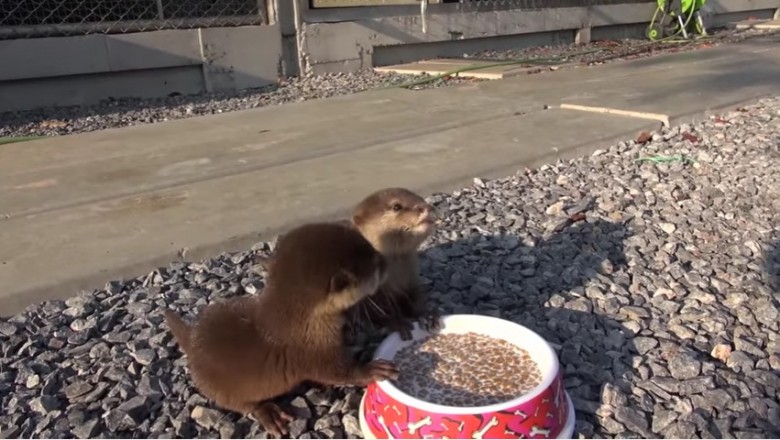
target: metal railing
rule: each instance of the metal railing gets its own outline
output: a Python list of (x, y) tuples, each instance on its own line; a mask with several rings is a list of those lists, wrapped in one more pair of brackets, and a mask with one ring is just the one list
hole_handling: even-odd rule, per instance
[(267, 23), (265, 0), (1, 0), (0, 5), (0, 39), (83, 35), (99, 33), (122, 33), (169, 29), (254, 25)]

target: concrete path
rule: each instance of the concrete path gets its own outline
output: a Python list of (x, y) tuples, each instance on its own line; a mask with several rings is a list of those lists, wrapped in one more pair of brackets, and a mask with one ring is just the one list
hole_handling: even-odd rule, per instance
[(324, 100), (0, 146), (0, 316), (12, 314), (29, 304), (46, 299), (69, 297), (81, 289), (100, 287), (109, 280), (146, 273), (177, 258), (183, 248), (189, 261), (229, 250), (239, 250), (301, 222), (343, 215), (358, 200), (379, 187), (405, 186), (424, 193), (457, 188), (475, 177), (496, 177), (561, 157), (572, 157), (660, 126), (653, 120), (558, 108), (562, 104), (663, 114), (674, 122), (780, 92), (780, 38), (768, 37), (734, 45), (584, 69), (577, 69), (428, 91), (384, 90)]

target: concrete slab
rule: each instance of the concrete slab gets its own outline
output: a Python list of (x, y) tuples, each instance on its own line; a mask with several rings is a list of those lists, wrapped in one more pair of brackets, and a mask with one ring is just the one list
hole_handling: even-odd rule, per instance
[(735, 25), (736, 29), (747, 29), (770, 30), (775, 30), (780, 29), (780, 18), (772, 20), (749, 20), (738, 22)]
[(463, 59), (448, 59), (435, 59), (389, 66), (375, 67), (374, 71), (385, 73), (413, 74), (417, 75), (422, 74), (439, 75), (465, 68), (488, 66), (477, 70), (468, 70), (454, 74), (453, 76), (494, 80), (507, 78), (527, 73), (533, 67), (526, 67), (516, 64), (497, 65), (496, 61), (475, 60)]
[(403, 185), (424, 193), (458, 187), (475, 176), (496, 177), (561, 157), (574, 156), (659, 126), (653, 121), (568, 110), (543, 110), (566, 102), (586, 106), (605, 106), (684, 118), (780, 92), (780, 48), (773, 39), (658, 58), (417, 92), (391, 89), (323, 100), (0, 146), (0, 309), (0, 315), (8, 315), (43, 299), (68, 297), (78, 290), (97, 287), (112, 279), (145, 273), (176, 258), (183, 248), (189, 261), (227, 250), (238, 250), (300, 222), (337, 217), (370, 191), (383, 186)]
[[(53, 209), (32, 211), (29, 203), (25, 214), (11, 211), (12, 217), (2, 222), (0, 241), (13, 244), (0, 250), (0, 280), (3, 293), (24, 286), (24, 291), (1, 300), (3, 314), (16, 310), (30, 302), (100, 285), (111, 277), (136, 275), (175, 259), (180, 249), (188, 249), (187, 259), (208, 256), (227, 248), (238, 248), (250, 245), (261, 237), (311, 219), (343, 216), (356, 201), (379, 187), (402, 185), (426, 192), (445, 189), (468, 182), (475, 176), (495, 177), (511, 173), (521, 167), (579, 154), (595, 143), (600, 145), (658, 126), (642, 121), (581, 113), (564, 116), (561, 109), (515, 116), (509, 115), (475, 125), (441, 128), (407, 139), (403, 137), (336, 150), (307, 159), (291, 160), (280, 153), (296, 144), (295, 136), (274, 146), (253, 142), (254, 132), (236, 136), (227, 129), (223, 133), (235, 147), (222, 149), (215, 142), (201, 157), (170, 164), (164, 156), (147, 156), (147, 166), (112, 170), (73, 168), (70, 181), (58, 181), (49, 167), (49, 178), (11, 186), (13, 192), (31, 195), (27, 202), (50, 207), (55, 198), (69, 194), (62, 184), (75, 188), (81, 178), (79, 192), (91, 192), (101, 185), (115, 187), (133, 180), (136, 188), (151, 180), (168, 183), (149, 187), (149, 191), (117, 197), (110, 195), (85, 203), (68, 203)], [(244, 172), (220, 173), (218, 166), (239, 165), (238, 156), (246, 160)], [(186, 182), (177, 184), (167, 179), (176, 174)], [(545, 135), (528, 136), (544, 129)], [(51, 290), (53, 280), (57, 281), (57, 291)], [(124, 163), (127, 159), (115, 156), (115, 160)], [(17, 207), (24, 201), (15, 197)], [(75, 177), (75, 169), (85, 173)], [(200, 150), (204, 145), (189, 145)]]

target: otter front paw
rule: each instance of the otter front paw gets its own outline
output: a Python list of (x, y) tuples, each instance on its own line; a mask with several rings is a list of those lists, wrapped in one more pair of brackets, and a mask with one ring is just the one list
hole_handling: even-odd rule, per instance
[(293, 417), (280, 409), (276, 404), (269, 402), (264, 402), (259, 404), (252, 414), (268, 433), (277, 438), (284, 438), (289, 432), (287, 424), (293, 420)]
[(363, 381), (366, 385), (371, 382), (386, 380), (397, 379), (399, 375), (399, 371), (393, 362), (382, 359), (376, 359), (364, 365), (361, 370), (363, 378)]
[(427, 331), (431, 333), (437, 332), (441, 327), (441, 315), (437, 312), (433, 312), (422, 316), (419, 320), (421, 327)]
[(402, 340), (407, 341), (412, 339), (412, 331), (414, 327), (413, 323), (404, 319), (400, 319), (395, 321), (387, 327), (392, 331), (398, 332)]

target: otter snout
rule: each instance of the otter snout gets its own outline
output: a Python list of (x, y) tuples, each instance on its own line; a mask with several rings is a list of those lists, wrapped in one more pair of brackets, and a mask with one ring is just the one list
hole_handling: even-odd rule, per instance
[(441, 221), (435, 209), (430, 205), (426, 203), (418, 205), (415, 208), (419, 215), (419, 219), (418, 224), (423, 225), (431, 225), (429, 226), (439, 225)]

